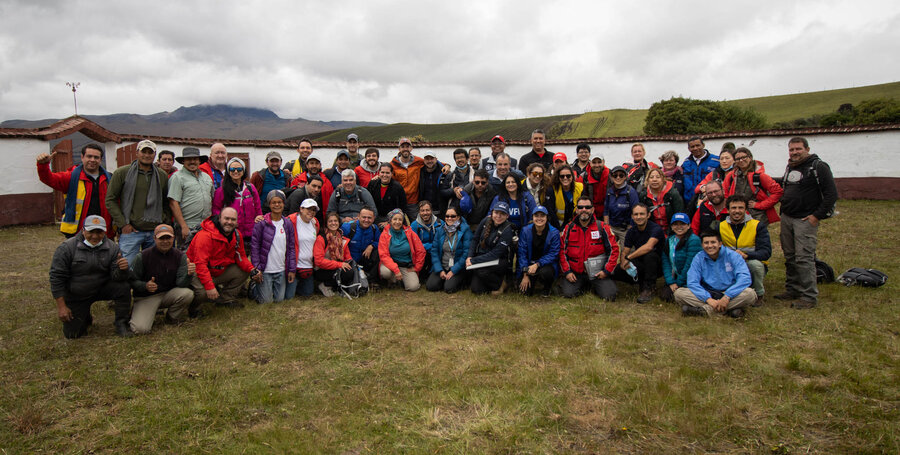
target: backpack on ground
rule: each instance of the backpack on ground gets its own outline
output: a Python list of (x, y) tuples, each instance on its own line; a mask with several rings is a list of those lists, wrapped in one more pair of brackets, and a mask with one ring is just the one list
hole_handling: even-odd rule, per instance
[(350, 261), (352, 277), (348, 282), (342, 282), (341, 278), (342, 270), (338, 268), (335, 272), (335, 279), (337, 283), (336, 289), (344, 296), (351, 300), (355, 297), (363, 297), (368, 291), (369, 284), (365, 273), (362, 269), (355, 261)]
[(815, 265), (817, 281), (819, 283), (833, 283), (835, 280), (835, 274), (833, 268), (825, 262), (820, 260), (817, 257), (815, 260)]
[(854, 267), (849, 269), (840, 275), (836, 280), (847, 286), (857, 285), (865, 287), (878, 287), (884, 285), (887, 280), (887, 275), (880, 271), (873, 269), (867, 269)]

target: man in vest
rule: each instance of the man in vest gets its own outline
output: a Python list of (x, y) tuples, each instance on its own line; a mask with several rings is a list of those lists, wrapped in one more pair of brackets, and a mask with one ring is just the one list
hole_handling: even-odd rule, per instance
[(803, 137), (790, 138), (788, 145), (789, 159), (782, 182), (785, 190), (781, 202), (781, 227), (780, 238), (786, 266), (786, 288), (784, 293), (775, 297), (780, 300), (792, 300), (791, 307), (798, 309), (808, 309), (816, 306), (818, 293), (816, 279), (815, 262), (818, 226), (820, 221), (832, 216), (838, 195), (830, 167), (815, 154), (810, 154), (809, 142)]
[(167, 224), (160, 224), (154, 231), (155, 245), (142, 251), (132, 264), (130, 282), (134, 297), (133, 309), (130, 324), (131, 331), (138, 334), (149, 333), (159, 308), (167, 308), (165, 319), (166, 324), (176, 324), (182, 322), (187, 315), (187, 308), (195, 296), (191, 287), (191, 280), (195, 270), (194, 264), (190, 263), (184, 253), (173, 247), (175, 242), (175, 230)]
[(220, 187), (224, 178), (226, 177), (226, 165), (228, 160), (227, 151), (225, 145), (221, 143), (214, 143), (211, 147), (208, 161), (200, 165), (199, 169), (208, 175), (212, 180), (216, 189)]
[[(103, 153), (101, 146), (92, 142), (81, 149), (82, 164), (70, 170), (61, 172), (51, 172), (49, 163), (56, 153), (50, 154), (42, 153), (37, 158), (37, 168), (39, 180), (54, 189), (65, 193), (64, 214), (59, 230), (68, 238), (75, 236), (83, 227), (86, 216), (95, 215), (102, 216), (107, 226), (112, 226), (112, 218), (107, 210), (105, 200), (110, 175), (101, 165)], [(115, 230), (108, 229), (106, 234), (111, 238), (115, 238)]]
[(130, 265), (141, 250), (153, 246), (153, 234), (155, 227), (170, 219), (168, 199), (168, 175), (154, 164), (156, 146), (152, 141), (142, 140), (137, 144), (138, 158), (129, 165), (119, 167), (112, 175), (106, 195), (106, 206), (115, 224), (119, 229), (119, 246)]
[(292, 177), (289, 170), (281, 169), (282, 158), (279, 152), (273, 150), (269, 152), (266, 157), (266, 161), (267, 167), (253, 173), (250, 177), (250, 182), (256, 189), (259, 195), (263, 213), (267, 213), (270, 211), (268, 205), (267, 196), (271, 190), (279, 190), (288, 193), (287, 189), (289, 188)]
[(725, 220), (720, 222), (717, 227), (724, 246), (737, 252), (745, 261), (751, 274), (752, 282), (751, 287), (756, 293), (757, 299), (752, 306), (758, 306), (763, 303), (765, 291), (763, 282), (766, 272), (767, 262), (771, 255), (772, 250), (769, 233), (766, 224), (752, 218), (747, 212), (747, 201), (739, 195), (732, 195), (726, 201), (729, 215)]
[[(572, 298), (581, 294), (583, 288), (590, 286), (594, 294), (608, 301), (615, 301), (617, 288), (611, 277), (618, 261), (619, 249), (614, 236), (608, 225), (595, 219), (593, 212), (594, 208), (590, 197), (583, 195), (575, 202), (576, 216), (563, 230), (561, 235), (560, 268), (562, 279), (560, 283), (561, 291), (565, 297)], [(586, 267), (586, 263), (590, 266), (590, 270)]]
[(751, 278), (746, 263), (738, 253), (722, 246), (721, 238), (716, 231), (705, 231), (701, 236), (703, 251), (694, 256), (687, 278), (687, 287), (680, 287), (674, 291), (675, 304), (680, 304), (683, 316), (711, 316), (717, 313), (736, 318), (744, 316), (746, 307), (756, 300), (756, 293), (750, 288)]

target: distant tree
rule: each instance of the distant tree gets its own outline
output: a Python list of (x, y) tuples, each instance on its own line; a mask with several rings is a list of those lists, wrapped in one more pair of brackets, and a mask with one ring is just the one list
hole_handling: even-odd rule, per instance
[(900, 101), (893, 99), (883, 98), (866, 100), (859, 103), (854, 110), (853, 124), (858, 125), (884, 123), (900, 123)]
[(743, 108), (729, 103), (678, 97), (674, 97), (668, 100), (658, 101), (651, 106), (645, 120), (644, 133), (651, 135), (688, 134), (764, 129), (767, 124), (765, 117), (750, 108)]

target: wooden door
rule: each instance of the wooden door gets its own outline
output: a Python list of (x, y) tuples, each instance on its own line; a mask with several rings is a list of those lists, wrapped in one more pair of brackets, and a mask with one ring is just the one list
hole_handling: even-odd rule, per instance
[[(117, 153), (116, 159), (117, 167), (119, 167), (131, 164), (133, 161), (137, 159), (137, 143), (135, 143), (130, 145), (118, 148)], [(111, 172), (115, 170), (110, 170)]]
[[(66, 171), (73, 166), (74, 162), (72, 154), (72, 140), (67, 139), (59, 142), (51, 151), (52, 157), (50, 165), (53, 172), (62, 172)], [(64, 209), (65, 193), (63, 192), (54, 190), (53, 195), (53, 215), (55, 221), (61, 221)]]

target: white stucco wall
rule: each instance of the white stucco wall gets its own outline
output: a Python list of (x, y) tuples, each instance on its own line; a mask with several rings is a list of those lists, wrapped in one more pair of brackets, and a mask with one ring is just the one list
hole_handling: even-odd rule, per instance
[(0, 159), (2, 159), (4, 170), (4, 178), (0, 179), (0, 195), (53, 192), (50, 188), (39, 181), (37, 173), (35, 158), (42, 153), (50, 153), (49, 145), (46, 141), (31, 139), (2, 139), (0, 143)]

